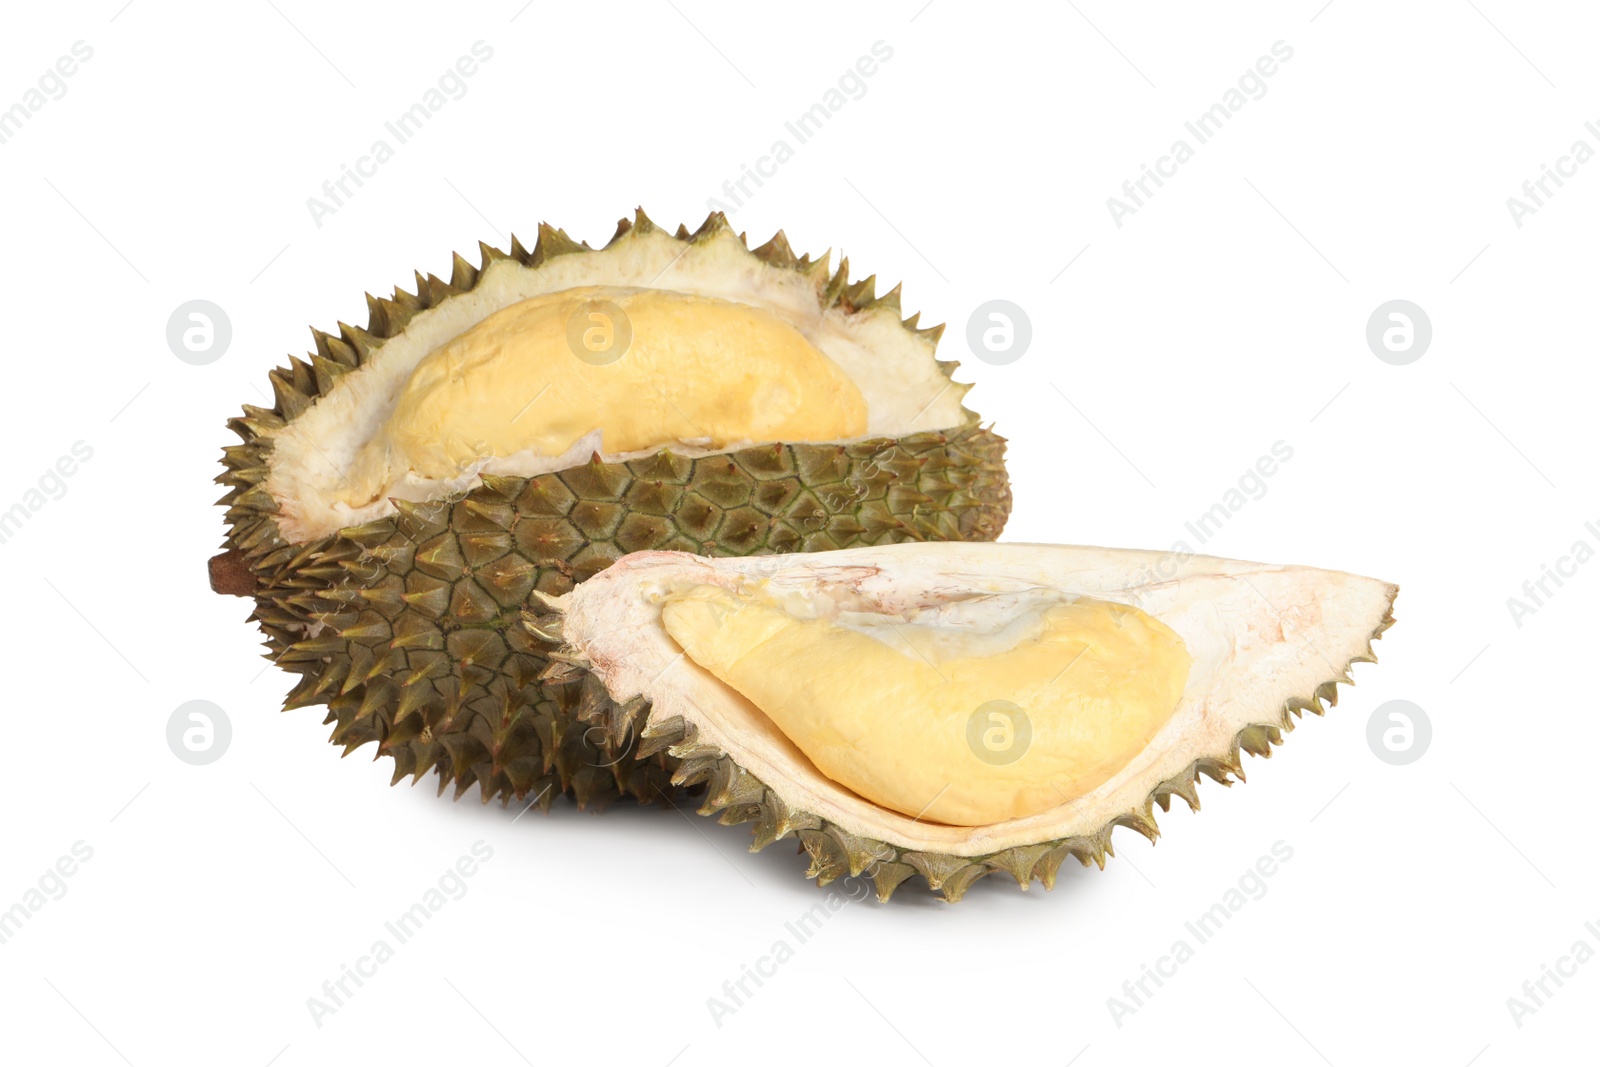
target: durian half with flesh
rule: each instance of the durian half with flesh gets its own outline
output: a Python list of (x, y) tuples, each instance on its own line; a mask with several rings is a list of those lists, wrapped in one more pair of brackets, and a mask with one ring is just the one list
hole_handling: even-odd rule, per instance
[(700, 241), (629, 227), (603, 252), (564, 256), (531, 269), (510, 258), (489, 263), (469, 292), (407, 318), (404, 328), (354, 373), (342, 374), (304, 413), (274, 434), (265, 487), (278, 503), (278, 526), (290, 538), (303, 541), (396, 513), (396, 501), (430, 502), (479, 484), (485, 474), (525, 478), (580, 466), (594, 455), (607, 462), (643, 459), (667, 450), (684, 457), (714, 456), (764, 444), (833, 445), (962, 429), (976, 421), (960, 402), (968, 387), (950, 382), (950, 366), (933, 359), (931, 341), (904, 327), (895, 300), (869, 315), (829, 301), (827, 264), (772, 267), (723, 227)]
[(754, 849), (798, 833), (819, 883), (868, 872), (884, 898), (915, 872), (954, 901), (983, 874), (1004, 869), (1025, 889), (1035, 876), (1050, 887), (1065, 855), (1103, 864), (1112, 827), (1123, 824), (1154, 838), (1152, 807), (1176, 794), (1197, 809), (1197, 775), (1242, 777), (1240, 749), (1267, 756), (1298, 713), (1332, 703), (1353, 662), (1372, 660), (1370, 642), (1391, 624), (1395, 585), (1334, 571), (1135, 551), (1043, 545), (950, 543), (904, 545), (760, 558), (715, 560), (679, 553), (636, 553), (526, 620), (534, 633), (562, 643), (557, 670), (585, 668), (592, 672), (591, 717), (611, 729), (640, 728), (646, 752), (664, 750), (681, 760), (677, 783), (709, 782), (702, 813), (756, 823)]
[(794, 255), (782, 233), (754, 249), (716, 213), (696, 231), (658, 229), (641, 211), (598, 250), (544, 225), (531, 252), (513, 238), (509, 254), (484, 245), (478, 268), (456, 255), (448, 278), (417, 274), (415, 290), (367, 298), (368, 326), (313, 333), (317, 351), (271, 373), (273, 407), (249, 407), (229, 424), (243, 442), (224, 451), (228, 537), (210, 569), (217, 591), (253, 596), (272, 660), (301, 676), (285, 706), (327, 704), (333, 740), (348, 752), (370, 742), (395, 761), (395, 781), (433, 771), (460, 796), (475, 782), (489, 798), (550, 800), (564, 792), (597, 809), (621, 794), (659, 801), (676, 762), (666, 755), (634, 761), (636, 737), (593, 729), (575, 679), (543, 681), (547, 651), (520, 627), (520, 613), (534, 593), (562, 594), (632, 550), (669, 549), (720, 555), (807, 551), (912, 540), (995, 538), (1011, 507), (1001, 439), (980, 423), (935, 347), (941, 331), (902, 317), (898, 287), (877, 296), (874, 277), (851, 281), (847, 263)]

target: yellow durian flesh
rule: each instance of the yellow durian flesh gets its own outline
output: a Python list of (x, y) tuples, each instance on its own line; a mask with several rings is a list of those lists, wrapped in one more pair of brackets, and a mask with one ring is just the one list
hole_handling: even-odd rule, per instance
[(661, 615), (667, 633), (690, 659), (754, 704), (828, 779), (881, 806), (927, 822), (980, 827), (1066, 805), (1107, 781), (1140, 752), (1173, 715), (1184, 693), (1192, 660), (1181, 638), (1163, 623), (1135, 607), (1086, 597), (1049, 599), (1017, 610), (1000, 628), (913, 622), (882, 616), (812, 613), (755, 590), (696, 584), (665, 595)]
[(866, 435), (868, 412), (862, 392), (841, 368), (794, 327), (768, 310), (727, 300), (661, 289), (584, 286), (526, 299), (495, 312), (422, 358), (409, 376), (388, 418), (355, 457), (340, 498), (353, 508), (368, 505), (406, 474), (432, 479), (454, 478), (485, 458), (527, 452), (557, 457), (597, 429), (606, 455), (634, 453), (685, 442), (710, 451), (765, 440), (798, 443), (848, 440)]

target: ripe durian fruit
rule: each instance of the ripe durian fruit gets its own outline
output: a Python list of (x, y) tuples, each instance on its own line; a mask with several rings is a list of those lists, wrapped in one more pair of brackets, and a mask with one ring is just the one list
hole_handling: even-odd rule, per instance
[(712, 559), (674, 552), (634, 553), (565, 596), (541, 598), (525, 619), (532, 634), (560, 644), (553, 673), (586, 671), (589, 717), (612, 732), (641, 734), (640, 758), (664, 751), (678, 760), (674, 784), (706, 783), (700, 814), (754, 824), (752, 851), (797, 834), (817, 883), (868, 873), (883, 900), (915, 873), (953, 902), (983, 875), (1004, 870), (1025, 890), (1036, 877), (1049, 889), (1065, 856), (1103, 866), (1113, 826), (1127, 826), (1155, 840), (1154, 803), (1166, 810), (1173, 794), (1198, 810), (1197, 777), (1243, 780), (1240, 751), (1267, 756), (1303, 710), (1321, 714), (1355, 662), (1372, 661), (1371, 642), (1392, 623), (1393, 584), (1339, 572), (1139, 551), (1042, 545), (926, 543), (737, 559)]
[(1001, 438), (981, 426), (934, 350), (942, 330), (900, 319), (899, 287), (878, 298), (872, 277), (851, 283), (847, 263), (793, 256), (782, 232), (754, 251), (715, 213), (695, 233), (660, 231), (641, 212), (598, 251), (544, 225), (531, 252), (513, 238), (509, 254), (484, 245), (478, 268), (456, 255), (449, 280), (417, 274), (415, 291), (368, 299), (369, 325), (314, 333), (316, 352), (270, 374), (275, 403), (228, 422), (243, 443), (224, 450), (228, 536), (210, 571), (217, 591), (252, 596), (272, 661), (302, 676), (285, 707), (326, 704), (334, 742), (349, 751), (370, 742), (395, 761), (395, 782), (434, 770), (458, 797), (476, 782), (484, 798), (550, 800), (569, 790), (583, 807), (601, 807), (620, 794), (661, 801), (677, 761), (664, 754), (636, 760), (636, 736), (594, 726), (593, 691), (573, 672), (541, 681), (551, 661), (518, 619), (533, 593), (562, 595), (628, 552), (653, 548), (739, 556), (934, 539), (994, 539), (1011, 508)]

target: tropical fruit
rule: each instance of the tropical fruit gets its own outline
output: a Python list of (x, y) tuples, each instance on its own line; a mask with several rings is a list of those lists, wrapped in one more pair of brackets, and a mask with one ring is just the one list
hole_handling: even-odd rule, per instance
[(851, 283), (847, 263), (793, 255), (782, 233), (754, 251), (715, 213), (695, 233), (660, 231), (641, 212), (598, 251), (544, 225), (531, 253), (513, 238), (509, 254), (484, 245), (477, 268), (456, 255), (448, 280), (417, 273), (415, 291), (368, 299), (369, 325), (314, 333), (315, 352), (270, 373), (275, 402), (228, 422), (243, 442), (224, 451), (228, 536), (210, 571), (217, 591), (252, 596), (271, 660), (301, 676), (285, 706), (326, 704), (334, 742), (349, 751), (371, 742), (395, 763), (395, 781), (437, 771), (440, 787), (549, 804), (562, 791), (595, 808), (622, 794), (659, 802), (671, 791), (672, 756), (635, 759), (636, 736), (594, 726), (593, 690), (572, 670), (542, 681), (551, 661), (518, 621), (532, 594), (562, 595), (630, 551), (662, 548), (736, 556), (925, 540), (990, 540), (999, 535), (1011, 506), (1000, 438), (979, 424), (934, 348), (941, 332), (900, 318), (899, 287), (878, 298), (873, 277)]
[(1395, 585), (1339, 572), (1140, 551), (1019, 544), (927, 543), (717, 560), (676, 552), (633, 553), (566, 595), (540, 598), (525, 619), (531, 634), (557, 645), (553, 674), (584, 673), (586, 718), (616, 736), (639, 734), (641, 759), (663, 752), (678, 760), (674, 784), (706, 783), (700, 814), (754, 824), (752, 852), (794, 834), (812, 860), (807, 874), (823, 884), (842, 876), (871, 875), (883, 900), (914, 874), (952, 901), (993, 870), (1051, 887), (1066, 856), (1103, 866), (1115, 825), (1156, 838), (1153, 805), (1177, 795), (1198, 810), (1197, 777), (1243, 780), (1240, 751), (1267, 756), (1303, 710), (1320, 714), (1355, 661), (1372, 661), (1371, 642), (1391, 624)]

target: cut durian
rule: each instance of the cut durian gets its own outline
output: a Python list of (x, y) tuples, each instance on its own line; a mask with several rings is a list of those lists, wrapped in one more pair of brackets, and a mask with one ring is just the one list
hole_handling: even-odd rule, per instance
[(570, 667), (547, 679), (549, 650), (517, 623), (533, 593), (563, 594), (631, 550), (677, 549), (717, 555), (807, 551), (910, 540), (995, 538), (1010, 509), (1001, 438), (981, 426), (934, 350), (941, 332), (901, 318), (898, 288), (877, 297), (873, 278), (850, 282), (848, 263), (794, 256), (782, 234), (752, 251), (718, 213), (695, 232), (662, 232), (641, 212), (598, 251), (544, 225), (531, 252), (513, 238), (509, 254), (483, 245), (481, 267), (455, 256), (448, 279), (418, 273), (414, 290), (368, 300), (368, 326), (313, 333), (317, 351), (271, 373), (273, 407), (249, 407), (229, 424), (243, 442), (224, 451), (228, 538), (210, 570), (217, 590), (252, 596), (272, 661), (301, 676), (285, 706), (326, 704), (334, 741), (348, 752), (370, 742), (395, 760), (395, 781), (437, 771), (440, 791), (479, 785), (484, 800), (534, 797), (544, 806), (563, 791), (598, 809), (620, 794), (661, 801), (678, 760), (664, 753), (634, 760), (638, 737), (594, 700), (594, 688)]
[(754, 848), (797, 832), (820, 882), (869, 871), (884, 897), (914, 871), (954, 900), (982, 874), (1005, 869), (1025, 888), (1035, 876), (1050, 886), (1065, 855), (1102, 863), (1113, 826), (1126, 825), (1154, 838), (1152, 807), (1176, 794), (1197, 808), (1196, 777), (1242, 777), (1239, 751), (1266, 755), (1302, 710), (1321, 712), (1352, 663), (1371, 659), (1371, 641), (1391, 623), (1395, 585), (1340, 572), (1138, 551), (1039, 545), (928, 543), (741, 559), (712, 559), (671, 552), (638, 553), (527, 617), (530, 627), (563, 643), (557, 660), (593, 671), (600, 718), (629, 720), (650, 740), (643, 752), (663, 749), (682, 760), (675, 782), (710, 781), (703, 813), (756, 823)]
[[(698, 240), (672, 237), (650, 225), (626, 228), (601, 251), (540, 258), (546, 236), (528, 259), (487, 256), (469, 291), (406, 315), (402, 329), (335, 382), (300, 416), (265, 433), (272, 443), (264, 489), (279, 503), (278, 521), (285, 537), (302, 542), (395, 513), (393, 500), (428, 501), (470, 489), (484, 474), (523, 478), (569, 469), (596, 455), (608, 464), (646, 458), (664, 449), (698, 458), (765, 444), (839, 444), (961, 430), (975, 420), (960, 404), (968, 387), (950, 382), (950, 366), (933, 359), (934, 338), (901, 323), (897, 293), (863, 306), (829, 270), (826, 261), (793, 260), (784, 244), (768, 258), (751, 253), (715, 215)], [(616, 359), (598, 362), (568, 330), (590, 328), (587, 307), (609, 304), (594, 327), (632, 334)]]

